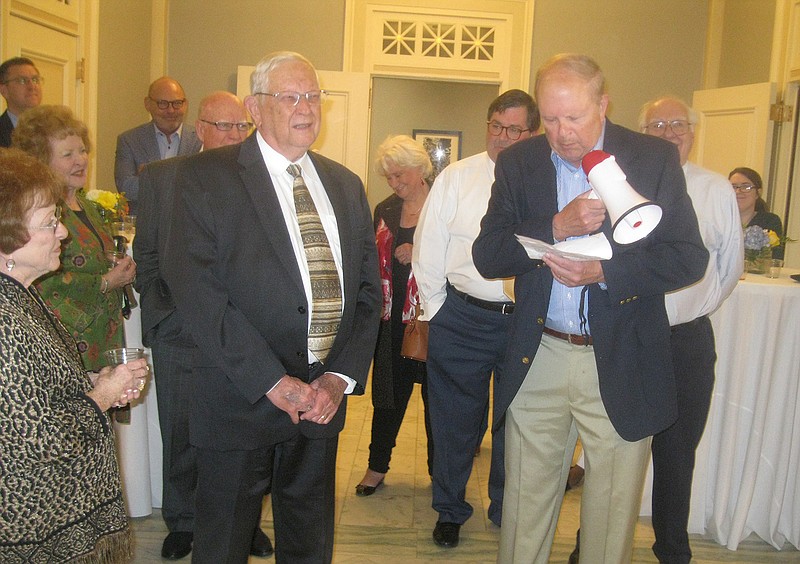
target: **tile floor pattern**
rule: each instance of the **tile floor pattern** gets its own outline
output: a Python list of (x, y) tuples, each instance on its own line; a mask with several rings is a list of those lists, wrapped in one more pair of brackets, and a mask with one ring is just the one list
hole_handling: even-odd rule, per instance
[[(372, 412), (369, 395), (352, 398), (348, 406), (347, 423), (340, 437), (337, 467), (336, 534), (334, 560), (338, 564), (495, 563), (500, 530), (485, 517), (488, 504), (487, 485), (491, 443), (488, 433), (477, 457), (467, 491), (467, 498), (476, 510), (473, 516), (462, 528), (460, 545), (454, 549), (438, 548), (430, 538), (437, 516), (430, 506), (431, 486), (427, 472), (422, 405), (418, 385), (412, 397), (393, 455), (392, 467), (384, 485), (373, 496), (365, 498), (355, 497), (354, 490), (366, 469)], [(785, 550), (779, 552), (753, 534), (740, 545), (738, 551), (731, 551), (697, 535), (691, 535), (695, 563), (740, 562), (800, 563), (800, 553), (787, 544)], [(167, 531), (156, 509), (152, 516), (133, 519), (136, 542), (135, 564), (165, 562), (160, 557), (160, 548)], [(580, 488), (567, 493), (562, 509), (550, 562), (565, 563), (573, 548), (579, 521)], [(657, 563), (651, 549), (653, 534), (649, 518), (640, 518), (636, 531), (633, 563)], [(271, 506), (267, 500), (261, 525), (273, 541)], [(250, 564), (273, 560), (250, 557)]]

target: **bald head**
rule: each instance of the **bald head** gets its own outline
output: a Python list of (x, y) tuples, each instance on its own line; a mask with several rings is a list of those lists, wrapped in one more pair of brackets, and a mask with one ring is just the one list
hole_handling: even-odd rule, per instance
[[(240, 99), (228, 91), (215, 91), (203, 98), (200, 103), (197, 120), (195, 126), (197, 135), (203, 144), (204, 150), (212, 149), (242, 142), (247, 136), (250, 130), (250, 125), (247, 112), (244, 105)], [(225, 130), (230, 124), (230, 130)]]
[(166, 76), (155, 80), (149, 87), (148, 95), (144, 100), (145, 109), (149, 112), (157, 128), (168, 136), (174, 133), (183, 122), (188, 104), (182, 87), (176, 80)]
[(651, 101), (645, 104), (640, 112), (639, 123), (642, 132), (655, 136), (661, 137), (677, 146), (680, 155), (681, 165), (686, 164), (694, 142), (694, 126), (697, 122), (697, 114), (688, 104), (679, 98), (671, 96), (666, 96)]

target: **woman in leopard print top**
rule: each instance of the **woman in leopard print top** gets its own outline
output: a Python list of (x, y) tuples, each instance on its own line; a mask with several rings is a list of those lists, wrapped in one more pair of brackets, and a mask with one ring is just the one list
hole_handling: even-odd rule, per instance
[(69, 233), (60, 221), (60, 211), (55, 204), (63, 194), (63, 185), (47, 166), (17, 150), (0, 150), (0, 501), (0, 562), (72, 562), (117, 563), (131, 560), (131, 539), (123, 502), (112, 429), (106, 410), (138, 396), (138, 385), (147, 374), (144, 360), (93, 373), (85, 372), (74, 340), (37, 294), (31, 282), (58, 267), (61, 242)]

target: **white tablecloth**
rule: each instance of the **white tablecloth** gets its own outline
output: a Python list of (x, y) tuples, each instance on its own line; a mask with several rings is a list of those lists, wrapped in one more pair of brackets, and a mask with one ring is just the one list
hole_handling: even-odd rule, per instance
[[(136, 517), (151, 515), (153, 507), (161, 507), (162, 493), (162, 449), (157, 407), (155, 374), (153, 370), (143, 396), (131, 406), (131, 424), (115, 424), (124, 494), (129, 516)], [(132, 308), (130, 319), (125, 321), (126, 347), (142, 347), (140, 307)], [(145, 348), (146, 354), (150, 358), (150, 349)], [(153, 365), (150, 359), (151, 370)]]
[[(732, 550), (752, 532), (779, 549), (786, 540), (800, 549), (800, 284), (790, 279), (786, 268), (780, 279), (772, 280), (760, 275), (747, 274), (728, 299), (711, 318), (715, 333), (718, 357), (715, 388), (705, 433), (698, 448), (692, 492), (689, 532), (709, 535), (717, 542)], [(642, 514), (651, 515), (650, 498), (651, 477), (649, 473), (642, 505)]]

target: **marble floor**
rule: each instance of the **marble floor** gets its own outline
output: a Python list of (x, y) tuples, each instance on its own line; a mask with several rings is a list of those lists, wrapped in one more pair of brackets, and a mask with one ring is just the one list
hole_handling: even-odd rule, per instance
[[(370, 564), (455, 563), (464, 562), (495, 563), (500, 530), (485, 517), (489, 502), (486, 490), (489, 468), (491, 441), (487, 434), (475, 463), (466, 496), (475, 509), (473, 517), (462, 527), (460, 545), (454, 549), (442, 549), (432, 542), (430, 535), (438, 515), (430, 508), (431, 486), (427, 472), (425, 437), (422, 407), (418, 386), (414, 393), (393, 454), (392, 468), (381, 488), (370, 498), (355, 497), (354, 490), (366, 469), (372, 412), (369, 396), (352, 398), (348, 406), (347, 424), (341, 434), (337, 466), (336, 536), (334, 562), (338, 564)], [(731, 551), (697, 535), (691, 535), (695, 563), (747, 562), (800, 563), (800, 553), (787, 544), (786, 550), (778, 551), (754, 535), (742, 542), (737, 551)], [(573, 548), (579, 521), (580, 487), (566, 494), (550, 559), (552, 563), (566, 562)], [(135, 564), (162, 562), (159, 549), (167, 531), (156, 509), (152, 516), (133, 519), (136, 542)], [(657, 562), (651, 550), (653, 534), (649, 518), (640, 518), (636, 531), (633, 563)], [(267, 500), (261, 526), (273, 540), (271, 508)], [(251, 557), (249, 563), (254, 564), (267, 560)]]

